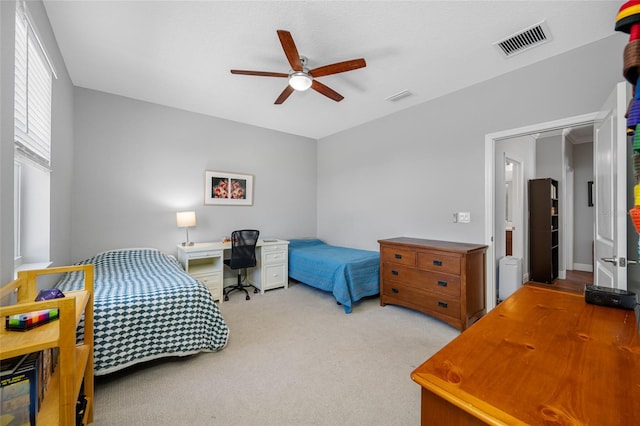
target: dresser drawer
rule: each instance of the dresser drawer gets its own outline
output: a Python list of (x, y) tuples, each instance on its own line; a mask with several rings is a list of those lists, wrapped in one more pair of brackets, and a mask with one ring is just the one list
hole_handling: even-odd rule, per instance
[(382, 268), (382, 276), (383, 282), (395, 282), (419, 289), (424, 289), (454, 297), (459, 297), (461, 285), (459, 276), (451, 275), (428, 271), (424, 271), (384, 262)]
[(460, 318), (461, 309), (461, 304), (456, 298), (440, 295), (424, 290), (418, 289), (398, 283), (390, 283), (382, 288), (382, 294), (386, 303), (395, 303), (401, 305), (412, 307), (426, 313), (435, 312), (454, 318)]
[(278, 251), (271, 251), (263, 252), (262, 257), (264, 265), (277, 264), (281, 264), (287, 260), (287, 252), (283, 250)]
[(409, 266), (416, 266), (416, 252), (414, 251), (392, 247), (382, 247), (381, 256), (381, 260), (385, 262), (392, 262), (397, 264), (401, 264)]
[(433, 251), (435, 252), (418, 252), (418, 268), (428, 270), (448, 273), (458, 275), (460, 275), (461, 269), (461, 257), (459, 256)]

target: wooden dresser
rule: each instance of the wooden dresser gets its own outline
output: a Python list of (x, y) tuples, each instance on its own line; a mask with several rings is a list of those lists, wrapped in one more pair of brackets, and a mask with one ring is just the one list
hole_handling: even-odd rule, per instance
[(388, 304), (400, 305), (423, 312), (444, 321), (463, 331), (486, 313), (486, 299), (485, 295), (486, 277), (485, 270), (486, 246), (473, 244), (401, 237), (377, 241), (380, 245), (380, 306)]
[(634, 311), (586, 304), (583, 296), (525, 285), (420, 366), (410, 375), (421, 387), (421, 425), (561, 425), (634, 426), (640, 423), (640, 341)]

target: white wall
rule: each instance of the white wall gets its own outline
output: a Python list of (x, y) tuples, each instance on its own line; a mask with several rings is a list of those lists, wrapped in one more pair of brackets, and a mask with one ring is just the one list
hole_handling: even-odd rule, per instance
[(594, 211), (595, 207), (588, 207), (588, 181), (594, 181), (593, 168), (593, 143), (582, 143), (573, 145), (574, 163), (574, 260), (574, 264), (588, 265), (592, 265), (592, 248), (594, 225)]
[(14, 96), (14, 42), (15, 2), (0, 2), (0, 283), (3, 284), (10, 281), (13, 277), (14, 254), (13, 249), (13, 139), (13, 128), (14, 118), (13, 114)]
[[(495, 217), (494, 227), (496, 235), (494, 246), (496, 254), (496, 268), (498, 268), (499, 260), (506, 252), (506, 243), (503, 237), (505, 229), (505, 216), (504, 169), (503, 165), (505, 156), (520, 162), (522, 170), (521, 206), (522, 222), (513, 232), (514, 240), (514, 256), (522, 258), (522, 271), (526, 274), (529, 269), (528, 255), (529, 251), (528, 234), (528, 180), (532, 178), (536, 170), (534, 140), (532, 136), (521, 136), (497, 141), (495, 145)], [(516, 242), (521, 242), (522, 254), (517, 254)]]
[[(480, 243), (484, 243), (485, 182), (484, 151), (484, 138), (486, 134), (593, 112), (599, 109), (614, 85), (621, 80), (621, 57), (627, 40), (623, 34), (615, 34), (610, 37), (581, 48), (395, 114), (320, 140), (318, 144), (318, 235), (329, 242), (367, 249), (378, 249), (377, 239), (399, 236), (409, 236)], [(471, 211), (471, 224), (452, 223), (452, 212)]]
[[(296, 136), (77, 87), (75, 94), (75, 128), (76, 140), (72, 218), (73, 222), (72, 243), (74, 260), (79, 260), (105, 250), (126, 247), (155, 247), (169, 254), (176, 254), (176, 244), (185, 240), (185, 230), (176, 227), (175, 212), (183, 210), (196, 210), (197, 226), (189, 231), (190, 240), (200, 242), (219, 240), (238, 228), (257, 228), (265, 236), (288, 238), (316, 236), (316, 141)], [(205, 169), (254, 175), (254, 198), (252, 206), (204, 206), (204, 176)]]
[[(71, 260), (71, 178), (73, 167), (73, 149), (74, 145), (73, 124), (73, 87), (60, 53), (43, 5), (41, 1), (27, 1), (27, 6), (37, 28), (42, 41), (53, 64), (58, 78), (52, 81), (52, 128), (51, 141), (52, 145), (51, 200), (50, 257), (55, 265), (68, 264)], [(1, 24), (0, 55), (0, 171), (0, 282), (5, 283), (13, 279), (13, 128), (14, 57), (15, 1), (0, 1), (0, 20)]]

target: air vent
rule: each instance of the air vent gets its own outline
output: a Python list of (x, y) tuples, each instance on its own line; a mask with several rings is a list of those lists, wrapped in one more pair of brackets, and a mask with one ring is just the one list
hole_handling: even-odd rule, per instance
[(408, 90), (404, 90), (402, 91), (385, 98), (385, 100), (393, 102), (397, 101), (404, 98), (412, 95), (412, 93)]
[(541, 22), (494, 43), (493, 43), (506, 57), (510, 57), (527, 50), (545, 43), (551, 40), (551, 36), (545, 21), (541, 21)]

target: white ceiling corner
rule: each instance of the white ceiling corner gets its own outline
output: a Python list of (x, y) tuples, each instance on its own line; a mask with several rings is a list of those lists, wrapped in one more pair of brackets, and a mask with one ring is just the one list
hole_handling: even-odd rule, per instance
[[(317, 139), (330, 135), (596, 41), (611, 35), (621, 1), (210, 1), (152, 1), (44, 0), (45, 7), (73, 83), (79, 86)], [(290, 30), (300, 54), (309, 58), (310, 68), (362, 57), (368, 62), (366, 68), (320, 78), (321, 82), (343, 95), (346, 99), (337, 103), (312, 90), (293, 93), (282, 106), (273, 103), (285, 86), (287, 79), (232, 75), (230, 68), (288, 73), (289, 67), (276, 33), (278, 29)], [(496, 50), (492, 43), (544, 20), (553, 36), (552, 41), (507, 59)], [(412, 95), (393, 103), (384, 99), (407, 89)]]

